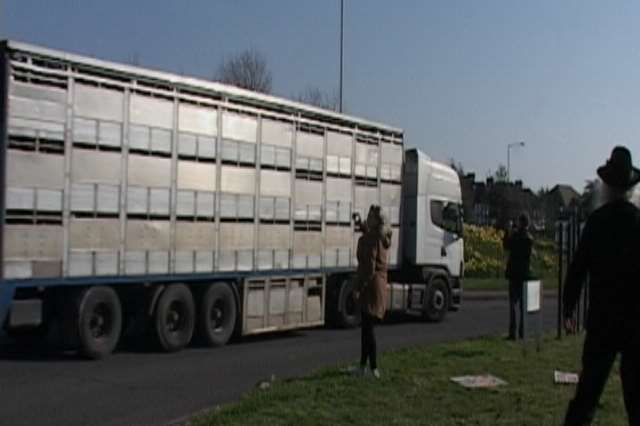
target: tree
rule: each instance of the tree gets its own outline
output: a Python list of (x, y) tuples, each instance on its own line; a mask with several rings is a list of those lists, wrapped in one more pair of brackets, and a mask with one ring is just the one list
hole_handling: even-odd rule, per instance
[(540, 187), (536, 193), (536, 196), (541, 199), (546, 196), (549, 192), (549, 188), (547, 187), (543, 186), (541, 187)]
[(136, 66), (140, 66), (141, 64), (141, 58), (140, 53), (139, 51), (135, 51), (125, 60), (131, 65)]
[(508, 182), (508, 173), (507, 168), (503, 164), (499, 164), (497, 171), (496, 171), (494, 176), (496, 182)]
[(338, 111), (339, 107), (339, 100), (338, 95), (334, 92), (331, 96), (317, 87), (309, 86), (296, 97), (297, 101), (321, 108), (333, 111)]
[(597, 193), (599, 185), (599, 179), (587, 179), (585, 182), (585, 186), (582, 194), (579, 200), (579, 204), (582, 209), (588, 213), (594, 210), (596, 205), (597, 199)]
[(254, 49), (248, 49), (238, 54), (225, 59), (220, 64), (216, 74), (215, 79), (223, 83), (232, 85), (246, 89), (264, 93), (270, 93), (272, 86), (272, 76), (267, 64), (266, 59), (263, 54)]
[(449, 161), (449, 166), (454, 169), (461, 178), (465, 176), (465, 173), (464, 168), (461, 162), (456, 162), (455, 158), (450, 158)]

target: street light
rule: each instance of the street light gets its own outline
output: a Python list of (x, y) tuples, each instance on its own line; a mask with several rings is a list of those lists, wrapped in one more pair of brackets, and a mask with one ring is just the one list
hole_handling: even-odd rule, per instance
[(344, 0), (341, 0), (340, 5), (340, 60), (339, 83), (339, 112), (342, 113), (343, 105), (343, 32), (344, 4)]
[(507, 182), (510, 182), (510, 149), (513, 147), (524, 147), (526, 142), (522, 141), (518, 141), (520, 142), (516, 142), (508, 144), (507, 153)]

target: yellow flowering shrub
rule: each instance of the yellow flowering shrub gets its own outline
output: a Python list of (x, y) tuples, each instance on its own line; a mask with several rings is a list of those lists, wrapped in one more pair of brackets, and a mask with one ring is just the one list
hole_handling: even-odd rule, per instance
[(464, 231), (464, 239), (465, 275), (469, 277), (495, 277), (503, 275), (505, 264), (505, 258), (502, 246), (503, 231), (490, 227), (483, 227), (465, 224)]
[[(470, 277), (484, 278), (491, 277), (503, 277), (506, 265), (507, 255), (502, 246), (502, 242), (504, 235), (504, 231), (489, 227), (483, 227), (464, 224), (464, 238), (465, 276)], [(557, 269), (557, 259), (554, 242), (540, 237), (534, 237), (534, 244), (531, 262), (532, 275), (540, 277), (553, 275)]]

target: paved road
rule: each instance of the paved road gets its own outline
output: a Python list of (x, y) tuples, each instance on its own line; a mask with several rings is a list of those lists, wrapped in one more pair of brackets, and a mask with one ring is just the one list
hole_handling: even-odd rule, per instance
[[(125, 347), (112, 357), (99, 362), (81, 361), (71, 355), (38, 353), (11, 345), (0, 345), (0, 423), (13, 426), (70, 425), (162, 425), (183, 419), (190, 414), (220, 404), (236, 400), (258, 382), (274, 374), (279, 378), (305, 374), (318, 367), (356, 360), (359, 349), (358, 330), (338, 330), (316, 329), (243, 340), (219, 349), (189, 349), (176, 354), (151, 353)], [(398, 321), (378, 327), (379, 347), (384, 350), (412, 345), (450, 341), (504, 332), (507, 312), (504, 300), (471, 300), (465, 302), (461, 311), (449, 315), (442, 324), (433, 324), (416, 321)], [(556, 300), (545, 299), (545, 328), (551, 328), (555, 325)]]

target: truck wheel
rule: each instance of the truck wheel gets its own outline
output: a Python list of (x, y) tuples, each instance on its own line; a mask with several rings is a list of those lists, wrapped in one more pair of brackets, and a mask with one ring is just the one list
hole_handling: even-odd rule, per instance
[(114, 290), (109, 287), (100, 286), (88, 288), (77, 295), (74, 312), (77, 338), (80, 353), (84, 356), (91, 359), (100, 359), (112, 353), (119, 341), (122, 325), (122, 309), (118, 296)]
[(434, 277), (427, 287), (425, 300), (424, 315), (428, 321), (439, 322), (443, 320), (450, 306), (448, 286), (445, 280), (441, 277)]
[(354, 289), (353, 280), (347, 278), (342, 281), (338, 299), (338, 311), (336, 317), (336, 322), (338, 326), (345, 328), (353, 328), (359, 326), (361, 319), (360, 308), (354, 297)]
[(225, 345), (233, 333), (236, 325), (237, 311), (235, 298), (232, 290), (228, 284), (224, 283), (217, 283), (209, 286), (204, 293), (199, 305), (198, 320), (198, 337), (199, 341), (208, 346), (215, 347)]
[(160, 296), (155, 311), (154, 325), (156, 339), (160, 347), (167, 352), (173, 352), (178, 351), (185, 347), (190, 341), (194, 332), (195, 318), (195, 309), (193, 297), (189, 288), (182, 284), (174, 284), (167, 287)]

